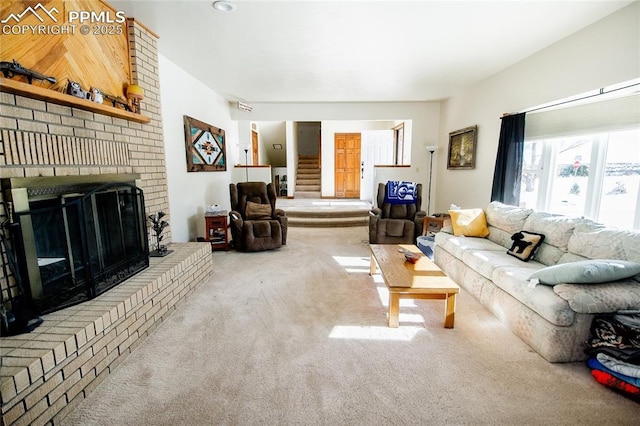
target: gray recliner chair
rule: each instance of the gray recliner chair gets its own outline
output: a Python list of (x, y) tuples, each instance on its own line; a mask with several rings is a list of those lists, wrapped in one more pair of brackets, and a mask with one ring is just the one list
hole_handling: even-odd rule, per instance
[(231, 211), (229, 212), (231, 233), (234, 246), (238, 251), (261, 251), (279, 248), (286, 243), (288, 220), (284, 211), (276, 208), (276, 195), (274, 185), (261, 182), (245, 182), (236, 184), (231, 183), (229, 187), (230, 193)]
[(426, 212), (421, 210), (422, 188), (422, 184), (418, 183), (416, 186), (416, 196), (413, 203), (405, 204), (401, 204), (390, 202), (386, 199), (387, 187), (388, 183), (379, 183), (377, 197), (377, 208), (373, 208), (370, 212), (369, 223), (369, 244), (415, 244), (418, 236), (422, 234), (424, 217), (426, 216)]

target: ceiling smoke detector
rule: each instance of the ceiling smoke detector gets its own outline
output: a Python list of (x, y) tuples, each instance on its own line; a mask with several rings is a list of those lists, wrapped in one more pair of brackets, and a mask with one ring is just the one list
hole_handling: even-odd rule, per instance
[(212, 3), (213, 8), (219, 11), (226, 12), (232, 12), (236, 9), (236, 5), (232, 2), (223, 0), (219, 0)]

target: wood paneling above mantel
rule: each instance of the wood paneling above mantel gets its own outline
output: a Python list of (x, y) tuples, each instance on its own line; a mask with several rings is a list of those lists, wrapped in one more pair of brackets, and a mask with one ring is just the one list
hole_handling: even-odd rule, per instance
[(150, 118), (142, 115), (104, 104), (100, 104), (46, 88), (0, 77), (0, 92), (5, 92), (67, 106), (86, 110), (97, 113), (145, 124), (150, 122)]

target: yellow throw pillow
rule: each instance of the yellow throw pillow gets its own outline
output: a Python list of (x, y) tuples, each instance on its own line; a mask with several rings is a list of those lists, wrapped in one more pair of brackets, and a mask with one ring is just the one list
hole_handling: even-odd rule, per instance
[(489, 235), (489, 231), (486, 220), (485, 214), (483, 210), (479, 208), (475, 209), (448, 210), (450, 215), (454, 234), (456, 236), (485, 237)]

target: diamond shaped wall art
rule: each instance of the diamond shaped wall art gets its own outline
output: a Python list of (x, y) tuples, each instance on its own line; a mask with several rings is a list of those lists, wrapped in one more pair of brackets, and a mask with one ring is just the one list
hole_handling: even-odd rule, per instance
[(188, 172), (210, 171), (226, 171), (225, 131), (214, 126), (205, 123), (185, 115), (184, 118), (186, 147), (187, 169)]

